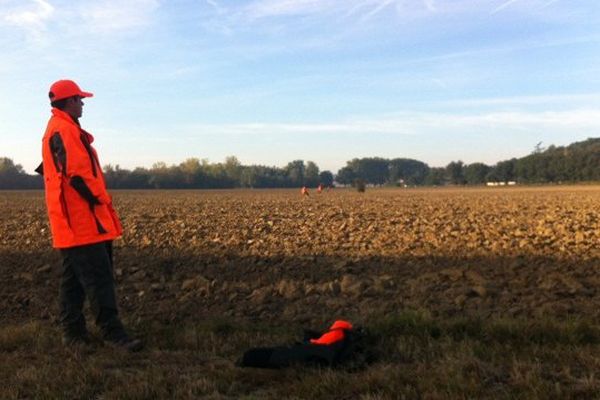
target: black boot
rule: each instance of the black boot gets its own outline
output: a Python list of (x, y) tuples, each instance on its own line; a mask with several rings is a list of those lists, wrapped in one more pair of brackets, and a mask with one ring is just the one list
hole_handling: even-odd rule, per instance
[(137, 352), (143, 349), (144, 343), (139, 339), (131, 338), (126, 335), (117, 339), (110, 339), (106, 341), (114, 347), (130, 352)]

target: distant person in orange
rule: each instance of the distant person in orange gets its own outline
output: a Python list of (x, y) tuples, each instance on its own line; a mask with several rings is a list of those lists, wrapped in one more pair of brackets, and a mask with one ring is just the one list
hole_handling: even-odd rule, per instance
[(317, 193), (319, 194), (321, 193), (323, 189), (323, 185), (321, 184), (319, 184), (317, 188)]
[(309, 197), (309, 192), (306, 186), (303, 186), (301, 189), (301, 196), (304, 197)]
[(93, 97), (92, 93), (82, 91), (73, 80), (60, 80), (52, 84), (49, 93), (52, 114), (42, 141), (42, 164), (36, 171), (44, 176), (45, 196), (54, 247), (60, 250), (63, 259), (60, 289), (60, 321), (63, 331), (63, 344), (73, 346), (90, 343), (83, 310), (84, 301), (87, 296), (96, 322), (105, 341), (125, 350), (134, 351), (140, 350), (143, 345), (141, 341), (129, 337), (118, 315), (113, 273), (112, 241), (122, 234), (122, 227), (107, 190), (96, 150), (92, 146), (94, 137), (80, 127), (79, 119), (82, 115), (83, 98)]

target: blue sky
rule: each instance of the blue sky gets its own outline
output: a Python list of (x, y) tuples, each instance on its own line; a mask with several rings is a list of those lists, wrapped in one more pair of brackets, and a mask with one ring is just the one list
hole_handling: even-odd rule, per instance
[(321, 169), (336, 171), (354, 157), (378, 156), (415, 158), (439, 167), (453, 160), (489, 163), (530, 153), (537, 143), (562, 145), (600, 135), (600, 1), (594, 0), (168, 0), (82, 0), (0, 0), (0, 156), (8, 156), (31, 172), (41, 158), (40, 140), (49, 116), (48, 89), (53, 80), (71, 78), (96, 96), (86, 100), (82, 125), (95, 135), (102, 164), (149, 167), (156, 161), (178, 164), (191, 156), (216, 162), (235, 154), (242, 163), (282, 166), (295, 159), (314, 160)]

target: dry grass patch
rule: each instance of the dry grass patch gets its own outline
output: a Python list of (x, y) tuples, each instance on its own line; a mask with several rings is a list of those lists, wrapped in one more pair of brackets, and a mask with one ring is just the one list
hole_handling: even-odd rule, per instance
[(282, 370), (243, 369), (235, 366), (234, 361), (250, 346), (288, 343), (298, 336), (297, 327), (281, 327), (242, 320), (219, 319), (167, 327), (157, 324), (137, 325), (134, 329), (150, 338), (149, 348), (138, 354), (129, 354), (100, 345), (84, 352), (69, 351), (58, 344), (59, 335), (56, 328), (40, 323), (20, 328), (18, 337), (25, 337), (21, 342), (14, 342), (15, 328), (5, 328), (0, 336), (3, 340), (2, 364), (7, 367), (0, 372), (0, 378), (5, 384), (0, 394), (3, 399), (34, 398), (113, 398), (136, 399), (163, 398), (207, 398), (222, 399), (245, 398), (352, 399), (487, 398), (492, 399), (595, 398), (599, 383), (596, 371), (600, 370), (600, 347), (595, 335), (599, 326), (579, 320), (471, 320), (463, 318), (438, 318), (417, 309), (390, 316), (372, 316), (365, 324), (371, 332), (371, 348), (374, 358), (369, 365), (343, 367), (339, 369), (294, 367)]

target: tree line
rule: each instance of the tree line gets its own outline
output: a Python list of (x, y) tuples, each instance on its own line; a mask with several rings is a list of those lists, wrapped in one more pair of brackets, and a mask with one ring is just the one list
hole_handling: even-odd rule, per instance
[(15, 164), (12, 159), (4, 157), (0, 157), (0, 189), (38, 189), (43, 188), (43, 181), (41, 176), (37, 175), (28, 175), (20, 164)]
[(297, 160), (290, 162), (282, 168), (259, 165), (243, 166), (236, 157), (230, 156), (222, 163), (210, 163), (206, 160), (195, 158), (188, 159), (178, 165), (167, 166), (164, 162), (155, 163), (150, 169), (142, 168), (136, 168), (132, 171), (115, 166), (107, 165), (104, 169), (107, 185), (112, 188), (123, 189), (155, 189), (230, 188), (289, 188), (305, 186), (333, 185), (334, 177), (330, 171), (320, 171), (316, 163), (309, 161)]
[(479, 185), (489, 182), (516, 182), (522, 184), (561, 183), (592, 181), (600, 181), (600, 138), (591, 138), (584, 141), (560, 147), (552, 145), (545, 149), (539, 143), (532, 153), (524, 157), (501, 161), (491, 166), (479, 162), (466, 164), (461, 161), (453, 161), (444, 167), (429, 167), (426, 163), (411, 159), (357, 158), (347, 162), (347, 165), (339, 170), (335, 178), (338, 183), (355, 185), (357, 182), (376, 185), (405, 185), (410, 186), (431, 185)]
[[(538, 144), (532, 153), (524, 157), (501, 161), (491, 166), (481, 163), (466, 164), (461, 161), (453, 161), (444, 167), (431, 167), (421, 161), (404, 158), (387, 159), (378, 157), (358, 158), (349, 161), (335, 175), (330, 171), (323, 171), (312, 161), (295, 160), (282, 167), (274, 167), (259, 165), (242, 165), (236, 157), (232, 156), (220, 163), (210, 163), (206, 160), (191, 158), (177, 165), (168, 165), (163, 162), (156, 163), (150, 168), (123, 169), (116, 165), (105, 165), (104, 172), (108, 187), (116, 189), (185, 189), (208, 188), (291, 188), (305, 186), (314, 187), (320, 184), (330, 186), (336, 182), (343, 185), (363, 184), (401, 186), (442, 185), (478, 185), (486, 182), (551, 183), (593, 181), (600, 181), (600, 138), (592, 138), (563, 147), (551, 146), (545, 149)], [(9, 158), (0, 157), (0, 189), (43, 189), (42, 176), (27, 174), (22, 167)]]
[[(157, 162), (150, 168), (138, 167), (132, 170), (122, 168), (118, 165), (104, 165), (103, 170), (107, 186), (113, 189), (197, 189), (230, 188), (292, 188), (304, 186), (314, 187), (320, 184), (327, 186), (332, 186), (334, 181), (333, 173), (329, 171), (320, 171), (319, 167), (312, 161), (297, 160), (290, 162), (282, 168), (259, 165), (243, 166), (236, 157), (231, 156), (221, 163), (210, 163), (206, 160), (191, 158), (177, 165), (168, 165), (163, 162)], [(10, 158), (0, 157), (0, 189), (43, 189), (43, 178), (39, 175), (30, 175), (25, 172), (21, 165), (14, 163)]]

